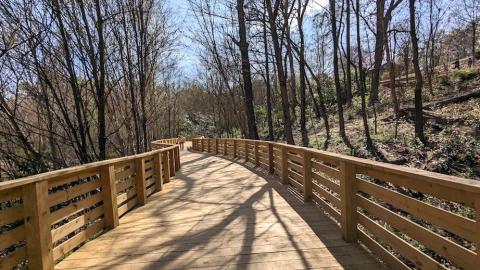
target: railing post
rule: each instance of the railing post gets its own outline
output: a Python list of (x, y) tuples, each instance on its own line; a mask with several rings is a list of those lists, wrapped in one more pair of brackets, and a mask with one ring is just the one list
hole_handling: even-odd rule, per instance
[(237, 151), (236, 147), (237, 149), (237, 143), (236, 139), (233, 139), (233, 158), (235, 159), (237, 156), (236, 149)]
[(207, 153), (210, 153), (211, 151), (210, 146), (211, 148), (210, 143), (210, 139), (207, 139)]
[(311, 200), (312, 192), (312, 174), (311, 159), (311, 155), (310, 151), (304, 149), (303, 154), (303, 165), (304, 191), (304, 201), (307, 202)]
[(170, 177), (176, 176), (175, 175), (175, 160), (174, 156), (173, 149), (169, 149), (171, 150), (168, 150), (169, 156), (169, 167)]
[(154, 167), (155, 187), (155, 191), (161, 191), (163, 188), (162, 169), (162, 152), (158, 152), (154, 157)]
[(176, 171), (178, 171), (179, 170), (181, 166), (180, 157), (180, 149), (178, 146), (176, 149), (176, 162), (175, 160), (176, 167)]
[(273, 143), (268, 142), (268, 158), (269, 172), (273, 174), (274, 172), (274, 162), (273, 147)]
[(101, 181), (103, 201), (104, 213), (105, 226), (109, 229), (113, 229), (119, 225), (119, 221), (117, 205), (117, 194), (115, 180), (115, 176), (114, 165), (110, 164), (101, 167), (100, 176)]
[(228, 149), (227, 145), (228, 141), (228, 139), (224, 139), (223, 144), (224, 152), (223, 150), (224, 156), (227, 156), (228, 154), (228, 150), (226, 149)]
[(245, 161), (247, 162), (249, 161), (248, 154), (248, 140), (246, 140), (244, 141), (244, 145), (245, 151), (244, 151), (245, 153)]
[(204, 152), (204, 139), (200, 139), (201, 141), (201, 151)]
[[(480, 236), (478, 232), (480, 231), (480, 197), (477, 195), (474, 202), (475, 215), (476, 219), (476, 232), (477, 230), (476, 238), (474, 242), (477, 247), (479, 247), (480, 245)], [(480, 252), (477, 252), (476, 257), (476, 261), (479, 262), (480, 262)]]
[(24, 222), (27, 247), (27, 256), (29, 269), (53, 269), (54, 265), (52, 248), (53, 246), (51, 232), (51, 226), (49, 218), (48, 193), (48, 181), (42, 181), (26, 185), (23, 188), (23, 198), (24, 214), (25, 218)]
[(281, 164), (281, 179), (283, 184), (288, 184), (288, 166), (287, 168), (288, 161), (287, 150), (287, 146), (282, 145), (281, 148), (281, 156), (280, 160)]
[[(168, 150), (162, 152), (163, 158), (162, 158), (164, 174), (164, 183), (169, 183), (170, 181), (170, 164)], [(203, 143), (202, 144), (203, 146)]]
[(340, 189), (341, 213), (342, 235), (343, 239), (347, 242), (352, 242), (356, 241), (357, 235), (357, 215), (355, 202), (356, 186), (355, 188), (356, 176), (356, 170), (355, 165), (344, 161), (340, 163)]
[(215, 138), (214, 141), (215, 149), (214, 154), (217, 155), (218, 155), (218, 139)]
[(135, 161), (136, 176), (137, 200), (138, 204), (141, 206), (146, 204), (146, 196), (145, 175), (145, 165), (144, 158), (137, 158)]
[(254, 151), (255, 161), (255, 165), (258, 166), (259, 164), (259, 152), (258, 141), (254, 141)]

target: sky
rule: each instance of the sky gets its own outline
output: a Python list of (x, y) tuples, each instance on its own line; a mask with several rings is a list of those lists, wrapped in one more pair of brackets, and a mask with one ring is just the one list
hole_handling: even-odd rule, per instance
[(180, 31), (179, 36), (180, 40), (179, 41), (180, 47), (178, 53), (179, 60), (178, 65), (184, 80), (188, 80), (193, 78), (196, 74), (196, 66), (199, 64), (197, 55), (198, 51), (197, 48), (191, 41), (188, 37), (190, 34), (192, 26), (196, 23), (194, 19), (191, 15), (189, 11), (189, 5), (187, 0), (167, 0), (167, 8), (171, 11), (174, 24), (178, 26)]
[[(192, 33), (192, 29), (196, 23), (195, 19), (189, 10), (190, 9), (188, 0), (166, 0), (166, 6), (171, 12), (175, 25), (179, 26), (180, 30), (179, 39), (180, 47), (178, 51), (178, 55), (179, 59), (178, 64), (181, 71), (182, 80), (189, 81), (196, 78), (197, 72), (197, 67), (200, 63), (198, 58), (199, 48), (188, 38)], [(318, 13), (322, 8), (328, 4), (328, 0), (311, 0), (307, 12), (307, 16)]]

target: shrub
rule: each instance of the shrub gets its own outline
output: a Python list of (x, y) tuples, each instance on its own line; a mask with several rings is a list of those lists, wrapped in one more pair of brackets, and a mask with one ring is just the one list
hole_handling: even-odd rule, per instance
[(480, 70), (477, 68), (468, 68), (466, 69), (456, 70), (453, 72), (453, 76), (457, 78), (462, 82), (470, 80), (477, 76), (480, 72)]
[(444, 86), (451, 86), (451, 82), (449, 76), (447, 75), (439, 75), (437, 79), (439, 85)]

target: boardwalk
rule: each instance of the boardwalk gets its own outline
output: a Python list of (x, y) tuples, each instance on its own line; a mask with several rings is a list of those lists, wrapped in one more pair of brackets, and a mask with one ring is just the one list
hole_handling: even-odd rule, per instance
[(373, 258), (358, 246), (345, 243), (337, 226), (318, 209), (312, 205), (302, 203), (275, 180), (260, 176), (250, 168), (222, 158), (182, 151), (182, 167), (173, 180), (164, 186), (164, 190), (151, 196), (148, 204), (132, 211), (120, 220), (120, 226), (87, 243), (56, 266), (56, 269), (185, 269), (191, 268), (210, 269), (375, 269), (380, 267)]

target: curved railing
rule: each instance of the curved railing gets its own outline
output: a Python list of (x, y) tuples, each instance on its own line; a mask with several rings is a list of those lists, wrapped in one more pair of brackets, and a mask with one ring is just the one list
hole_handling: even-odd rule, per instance
[(11, 269), (17, 266), (26, 266), (30, 269), (53, 269), (54, 264), (73, 251), (85, 242), (107, 230), (115, 228), (126, 213), (135, 207), (145, 205), (149, 196), (162, 190), (163, 184), (168, 183), (170, 179), (180, 167), (180, 153), (178, 145), (157, 142), (152, 142), (153, 151), (126, 157), (107, 160), (49, 172), (20, 179), (0, 183), (0, 269)]
[(265, 169), (279, 177), (283, 183), (290, 186), (290, 190), (306, 201), (311, 201), (320, 207), (337, 222), (341, 229), (344, 240), (348, 242), (359, 242), (378, 257), (391, 268), (400, 269), (420, 268), (425, 269), (441, 269), (450, 268), (477, 269), (480, 261), (480, 182), (411, 168), (378, 162), (307, 148), (272, 142), (237, 139), (207, 139), (197, 138), (192, 140), (192, 149), (209, 153), (225, 155), (235, 158), (241, 158)]

